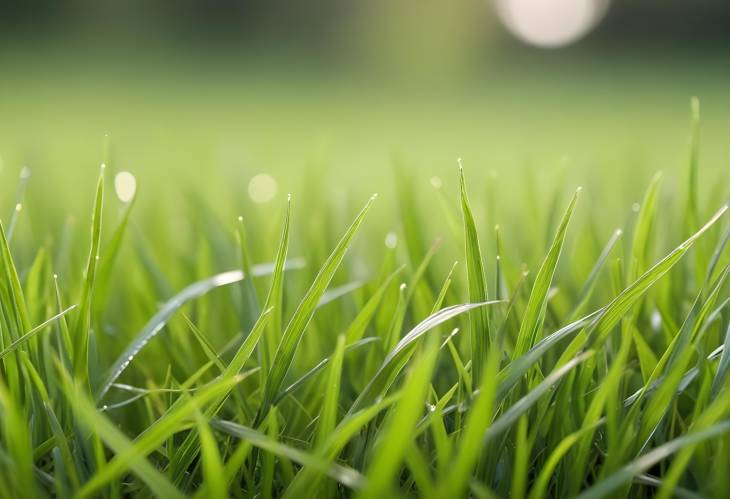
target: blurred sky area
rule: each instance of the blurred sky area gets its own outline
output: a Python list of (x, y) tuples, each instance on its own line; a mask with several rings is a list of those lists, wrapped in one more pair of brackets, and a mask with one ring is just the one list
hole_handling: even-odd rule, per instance
[(104, 133), (111, 133), (116, 161), (139, 176), (204, 167), (224, 178), (242, 170), (250, 177), (263, 171), (281, 175), (317, 161), (329, 165), (331, 173), (354, 183), (380, 183), (374, 174), (387, 168), (394, 155), (403, 155), (429, 175), (454, 166), (457, 155), (482, 170), (532, 164), (543, 167), (568, 162), (583, 170), (620, 162), (674, 167), (685, 160), (689, 97), (698, 94), (703, 105), (703, 158), (710, 168), (724, 168), (723, 158), (730, 157), (730, 2), (718, 0), (367, 0), (265, 0), (162, 0), (100, 1), (0, 0), (0, 155), (6, 170), (18, 171), (23, 164), (64, 182), (69, 162), (91, 172), (97, 167)]

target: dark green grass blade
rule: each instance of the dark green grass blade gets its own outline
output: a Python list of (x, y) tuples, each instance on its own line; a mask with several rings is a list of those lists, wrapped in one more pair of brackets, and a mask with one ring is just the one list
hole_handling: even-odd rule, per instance
[[(65, 393), (79, 419), (87, 428), (100, 436), (109, 447), (119, 454), (126, 454), (128, 458), (124, 466), (134, 472), (156, 494), (161, 497), (179, 498), (184, 497), (169, 481), (165, 476), (146, 460), (145, 454), (138, 452), (133, 443), (110, 421), (104, 416), (99, 413), (81, 387), (71, 379), (70, 375), (58, 364)], [(77, 497), (81, 498), (93, 496), (97, 485), (101, 485), (98, 480), (99, 474), (79, 491)], [(105, 470), (110, 470), (109, 466)]]
[[(313, 367), (307, 371), (279, 393), (273, 404), (277, 404), (287, 396), (294, 392), (308, 380), (314, 376), (328, 365), (332, 359), (332, 357), (326, 357), (319, 362)], [(382, 340), (377, 337), (367, 337), (345, 346), (344, 354), (346, 354), (356, 350), (364, 346), (376, 344)]]
[(487, 442), (491, 441), (510, 427), (522, 415), (530, 408), (549, 390), (564, 376), (581, 363), (587, 360), (594, 352), (588, 351), (577, 356), (556, 369), (551, 373), (539, 384), (514, 404), (498, 418), (493, 423), (486, 432), (483, 439)]
[(657, 463), (663, 460), (687, 446), (695, 444), (721, 436), (730, 430), (730, 421), (724, 421), (704, 430), (679, 437), (655, 448), (623, 467), (615, 473), (589, 488), (579, 495), (578, 499), (596, 499), (604, 497), (631, 481), (635, 476), (648, 470)]

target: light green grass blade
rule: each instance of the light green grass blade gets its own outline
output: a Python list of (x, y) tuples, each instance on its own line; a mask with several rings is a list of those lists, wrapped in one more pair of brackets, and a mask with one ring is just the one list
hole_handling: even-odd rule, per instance
[(452, 464), (445, 469), (445, 475), (441, 477), (437, 495), (444, 498), (447, 494), (456, 497), (461, 497), (467, 488), (476, 463), (484, 448), (483, 443), (483, 437), (492, 422), (494, 409), (494, 400), (497, 386), (496, 375), (499, 365), (500, 353), (497, 348), (492, 348), (489, 353), (488, 360), (479, 385), (479, 392), (470, 410), (457, 448), (454, 454), (455, 458)]
[(91, 247), (86, 268), (85, 277), (79, 301), (78, 315), (71, 330), (72, 334), (73, 350), (71, 354), (73, 361), (73, 370), (75, 378), (84, 382), (89, 382), (89, 337), (90, 331), (93, 293), (100, 251), (102, 223), (102, 212), (104, 196), (104, 165), (102, 165), (97, 183), (91, 226)]
[(223, 464), (221, 456), (218, 447), (218, 443), (215, 438), (202, 414), (198, 413), (196, 417), (196, 423), (199, 436), (201, 443), (201, 455), (203, 474), (205, 487), (204, 498), (219, 499), (227, 499), (229, 496), (227, 491), (228, 487), (222, 472)]
[(719, 210), (695, 233), (642, 275), (620, 294), (608, 305), (592, 327), (596, 334), (592, 339), (603, 340), (606, 336), (642, 295), (650, 287), (661, 277), (667, 273), (687, 252), (700, 237), (726, 213), (729, 206), (725, 205)]
[(287, 257), (289, 245), (291, 212), (291, 196), (288, 197), (282, 231), (277, 249), (277, 253), (274, 260), (274, 270), (269, 290), (263, 309), (274, 308), (272, 319), (264, 332), (264, 340), (259, 350), (261, 359), (262, 379), (266, 380), (270, 371), (275, 353), (276, 346), (281, 340), (282, 331), (283, 303), (284, 263)]
[(328, 375), (324, 387), (324, 400), (320, 412), (316, 431), (314, 441), (315, 446), (321, 446), (335, 428), (337, 420), (337, 414), (340, 392), (342, 368), (345, 350), (345, 337), (340, 335), (328, 369)]
[(314, 281), (294, 313), (279, 343), (269, 374), (266, 379), (262, 403), (258, 418), (260, 422), (269, 409), (272, 402), (282, 387), (286, 374), (289, 370), (295, 354), (296, 349), (315, 311), (317, 304), (324, 293), (341, 262), (354, 236), (364, 219), (376, 196), (372, 196), (353, 222), (321, 268)]
[[(483, 262), (483, 256), (480, 246), (475, 222), (473, 217), (466, 190), (466, 183), (462, 165), (459, 159), (460, 173), (460, 194), (464, 228), (467, 277), (469, 293), (469, 300), (473, 303), (488, 301), (488, 293)], [(484, 361), (485, 361), (490, 342), (490, 328), (488, 311), (484, 309), (478, 309), (470, 314), (471, 341), (472, 355), (472, 369), (474, 378), (480, 379)]]
[(515, 359), (523, 355), (538, 341), (542, 339), (541, 329), (544, 319), (549, 290), (562, 249), (567, 231), (567, 227), (572, 215), (581, 189), (579, 188), (574, 195), (561, 221), (551, 246), (538, 272), (534, 282), (526, 309), (523, 316), (512, 358)]
[(4, 383), (0, 381), (0, 405), (2, 409), (2, 431), (3, 435), (2, 444), (13, 464), (12, 472), (4, 487), (9, 496), (15, 496), (27, 495), (32, 497), (38, 493), (34, 476), (32, 446), (28, 429), (27, 421), (23, 413), (23, 409), (8, 391)]
[(435, 364), (438, 352), (437, 343), (432, 341), (420, 357), (416, 359), (411, 367), (404, 385), (402, 398), (395, 407), (387, 424), (378, 438), (366, 475), (368, 482), (359, 497), (384, 497), (389, 495), (394, 481), (413, 435), (414, 428), (425, 408), (424, 401)]
[(649, 242), (651, 238), (658, 201), (662, 178), (661, 172), (654, 176), (644, 196), (634, 229), (632, 241), (631, 254), (627, 267), (628, 271), (628, 277), (630, 282), (636, 280), (640, 274), (644, 271), (649, 249)]
[(135, 203), (134, 197), (125, 207), (119, 224), (113, 233), (110, 242), (104, 249), (104, 258), (100, 259), (97, 280), (95, 287), (96, 298), (94, 302), (95, 315), (98, 315), (106, 304), (111, 283), (114, 264), (117, 258), (123, 242), (127, 229), (132, 209)]

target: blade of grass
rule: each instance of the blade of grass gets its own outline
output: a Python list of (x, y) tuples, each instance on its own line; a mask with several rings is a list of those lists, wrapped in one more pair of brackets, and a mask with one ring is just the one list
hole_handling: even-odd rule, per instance
[(538, 341), (542, 339), (541, 331), (548, 299), (548, 293), (562, 249), (567, 231), (567, 227), (572, 215), (581, 189), (579, 188), (575, 193), (561, 221), (551, 246), (539, 270), (532, 288), (527, 306), (520, 327), (515, 347), (511, 358), (515, 359), (525, 354)]
[[(465, 250), (469, 300), (474, 303), (488, 301), (488, 293), (482, 255), (475, 222), (473, 217), (466, 190), (466, 184), (461, 159), (459, 159), (460, 177), (460, 194), (465, 236)], [(470, 314), (472, 361), (473, 378), (480, 379), (484, 361), (485, 361), (490, 342), (490, 328), (488, 311), (484, 309), (478, 309)]]
[(353, 222), (321, 268), (314, 281), (294, 313), (279, 342), (269, 374), (266, 379), (264, 387), (263, 399), (257, 420), (261, 422), (269, 409), (274, 399), (281, 389), (286, 375), (289, 370), (295, 354), (296, 349), (316, 309), (317, 304), (327, 288), (334, 274), (342, 261), (349, 246), (376, 196), (372, 196)]

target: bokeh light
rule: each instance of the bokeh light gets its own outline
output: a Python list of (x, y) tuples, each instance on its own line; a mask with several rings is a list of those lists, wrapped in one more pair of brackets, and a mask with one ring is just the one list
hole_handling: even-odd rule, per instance
[(116, 194), (119, 200), (124, 203), (128, 203), (134, 198), (136, 191), (136, 179), (134, 175), (127, 171), (121, 171), (114, 177), (114, 185)]
[(592, 30), (603, 17), (607, 9), (609, 0), (496, 0), (495, 4), (498, 16), (507, 29), (515, 36), (528, 44), (545, 48), (556, 48), (570, 44), (580, 39)]
[(249, 181), (248, 190), (249, 195), (252, 200), (257, 203), (265, 203), (272, 200), (277, 191), (277, 181), (270, 175), (261, 173), (255, 176)]

